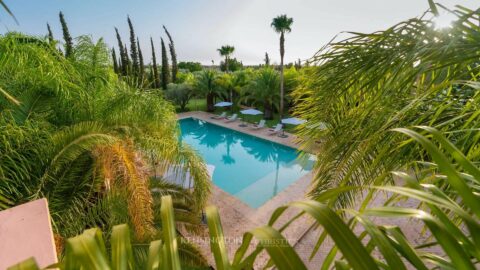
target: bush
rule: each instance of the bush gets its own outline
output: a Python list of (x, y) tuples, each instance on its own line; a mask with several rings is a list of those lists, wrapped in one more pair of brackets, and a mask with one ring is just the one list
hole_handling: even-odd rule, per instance
[(181, 70), (187, 70), (191, 72), (201, 71), (202, 70), (202, 66), (201, 63), (197, 62), (181, 62), (178, 64), (178, 68)]
[[(228, 70), (229, 72), (233, 72), (239, 70), (241, 70), (243, 67), (243, 63), (235, 58), (233, 58), (228, 60)], [(220, 67), (221, 71), (226, 71), (226, 69), (225, 62), (223, 61), (220, 62)]]
[(185, 111), (185, 109), (188, 103), (192, 96), (192, 86), (186, 83), (181, 83), (183, 84), (169, 84), (165, 93), (166, 98), (172, 102), (177, 106), (179, 106), (181, 111)]

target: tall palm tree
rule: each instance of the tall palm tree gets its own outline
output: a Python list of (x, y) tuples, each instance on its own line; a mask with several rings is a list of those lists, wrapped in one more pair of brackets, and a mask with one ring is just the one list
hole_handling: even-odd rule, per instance
[[(234, 50), (235, 50), (234, 46), (226, 45), (225, 45), (220, 48), (216, 50), (220, 53), (220, 55), (225, 57), (225, 70), (227, 74), (229, 71), (229, 63), (230, 55), (233, 54)], [(230, 101), (233, 101), (233, 91), (230, 91), (229, 97)]]
[(234, 53), (235, 48), (234, 46), (226, 45), (225, 45), (218, 49), (217, 50), (221, 56), (225, 57), (225, 69), (228, 74), (229, 63), (230, 55)]
[(281, 59), (280, 64), (280, 108), (279, 110), (280, 118), (282, 118), (284, 109), (284, 76), (283, 72), (284, 66), (284, 62), (285, 46), (284, 48), (285, 39), (284, 34), (291, 32), (291, 26), (293, 23), (293, 18), (290, 18), (285, 15), (279, 15), (272, 20), (271, 26), (276, 32), (280, 34), (280, 55)]

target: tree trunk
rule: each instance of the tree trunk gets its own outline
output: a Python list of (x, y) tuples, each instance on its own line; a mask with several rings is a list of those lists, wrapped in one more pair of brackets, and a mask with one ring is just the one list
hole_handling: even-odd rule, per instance
[(182, 112), (186, 110), (186, 105), (187, 107), (189, 100), (190, 102), (190, 98), (189, 98), (185, 100), (182, 100), (180, 103), (180, 109)]
[(207, 95), (207, 99), (206, 97), (207, 105), (207, 111), (209, 112), (213, 112), (214, 110), (214, 95), (210, 93), (208, 94)]
[(281, 57), (280, 66), (280, 101), (279, 116), (281, 120), (283, 118), (284, 106), (284, 52), (285, 54), (284, 43), (285, 39), (284, 38), (284, 34), (282, 31), (280, 38), (280, 53)]
[[(225, 58), (225, 70), (228, 75), (229, 69), (229, 59), (228, 54)], [(229, 97), (229, 101), (233, 103), (233, 90), (230, 90)], [(231, 107), (231, 111), (233, 112), (233, 104)]]
[(229, 70), (228, 61), (228, 56), (226, 56), (225, 59), (225, 71), (227, 74)]
[(273, 118), (273, 113), (272, 104), (268, 101), (264, 101), (264, 119), (268, 120), (272, 120)]

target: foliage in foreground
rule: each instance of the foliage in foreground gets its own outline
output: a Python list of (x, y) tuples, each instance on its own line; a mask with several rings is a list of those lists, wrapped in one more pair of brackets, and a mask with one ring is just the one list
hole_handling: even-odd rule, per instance
[[(109, 53), (103, 40), (95, 42), (88, 36), (77, 37), (71, 56), (67, 59), (46, 40), (15, 33), (10, 33), (0, 37), (0, 87), (6, 94), (0, 96), (0, 210), (45, 196), (48, 199), (55, 233), (63, 238), (71, 237), (90, 227), (99, 226), (108, 232), (114, 224), (128, 223), (134, 231), (134, 240), (145, 241), (154, 237), (160, 228), (154, 206), (160, 198), (151, 192), (152, 188), (163, 194), (175, 194), (175, 206), (181, 213), (190, 213), (190, 221), (200, 222), (200, 212), (208, 197), (210, 185), (208, 174), (202, 161), (188, 146), (178, 143), (178, 130), (174, 108), (156, 92), (139, 91), (118, 80), (110, 66)], [(189, 170), (195, 181), (194, 191), (185, 193), (160, 181), (150, 181), (151, 170), (154, 166), (160, 175), (166, 168), (173, 167)]]
[[(425, 152), (413, 145), (399, 149), (390, 147), (402, 142), (398, 134), (388, 132), (392, 128), (425, 125), (439, 129), (473, 160), (478, 161), (477, 143), (479, 138), (475, 131), (480, 125), (479, 108), (480, 100), (478, 79), (480, 75), (479, 43), (480, 39), (480, 10), (471, 10), (458, 6), (454, 11), (445, 10), (458, 18), (451, 28), (435, 29), (435, 19), (426, 18), (432, 14), (399, 23), (386, 30), (369, 34), (353, 33), (351, 37), (338, 42), (332, 42), (323, 48), (311, 61), (316, 66), (305, 69), (299, 86), (294, 93), (296, 106), (295, 115), (309, 121), (297, 131), (307, 147), (317, 143), (323, 151), (319, 151), (312, 197), (317, 198), (322, 191), (331, 188), (393, 182), (390, 171), (405, 168), (411, 160), (424, 159)], [(338, 199), (339, 206), (353, 205), (359, 192), (344, 192)]]
[[(300, 257), (282, 235), (282, 231), (293, 224), (298, 217), (307, 214), (314, 218), (323, 229), (318, 244), (312, 252), (312, 257), (327, 237), (332, 238), (334, 245), (323, 262), (322, 269), (334, 267), (338, 269), (405, 269), (412, 266), (418, 269), (440, 268), (445, 269), (475, 269), (480, 260), (479, 223), (480, 211), (476, 191), (480, 186), (480, 169), (438, 131), (429, 127), (418, 127), (419, 132), (408, 129), (398, 129), (394, 131), (407, 135), (412, 142), (417, 142), (431, 156), (432, 162), (412, 175), (402, 172), (393, 173), (405, 181), (405, 186), (388, 186), (350, 187), (350, 189), (364, 189), (370, 192), (385, 191), (392, 195), (383, 206), (369, 208), (363, 205), (356, 209), (345, 209), (333, 210), (329, 206), (328, 200), (345, 191), (345, 188), (331, 189), (322, 194), (321, 201), (299, 201), (279, 208), (274, 211), (268, 224), (245, 233), (242, 244), (237, 250), (233, 259), (228, 258), (225, 240), (218, 211), (214, 206), (206, 208), (207, 219), (211, 240), (211, 250), (215, 261), (216, 269), (251, 269), (263, 251), (270, 257), (266, 266), (281, 269), (307, 269)], [(87, 230), (81, 235), (67, 241), (67, 251), (64, 260), (60, 265), (64, 269), (131, 269), (135, 263), (130, 242), (130, 235), (126, 226), (121, 224), (113, 229), (109, 255), (98, 229)], [(175, 234), (174, 217), (171, 197), (163, 197), (161, 207), (162, 225), (163, 229), (162, 240), (155, 241), (150, 244), (145, 269), (181, 269), (177, 247), (180, 241)], [(415, 244), (408, 239), (400, 227), (379, 223), (374, 217), (402, 218), (423, 222), (431, 236), (425, 243)], [(288, 207), (299, 210), (299, 215), (282, 225), (277, 222)], [(397, 205), (398, 201), (408, 199), (419, 203), (417, 208), (408, 208)], [(10, 269), (37, 269), (30, 261)], [(415, 235), (417, 242), (420, 236)]]

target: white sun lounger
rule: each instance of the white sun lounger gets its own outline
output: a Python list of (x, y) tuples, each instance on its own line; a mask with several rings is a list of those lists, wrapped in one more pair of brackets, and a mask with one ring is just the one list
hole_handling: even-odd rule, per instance
[(254, 124), (253, 127), (253, 129), (260, 129), (264, 127), (265, 127), (266, 121), (267, 120), (262, 120), (264, 119), (260, 120), (258, 124)]
[(238, 119), (238, 115), (236, 114), (234, 114), (230, 117), (225, 118), (228, 120), (225, 122), (233, 122), (237, 120)]
[[(163, 176), (159, 177), (159, 179), (163, 179), (168, 182), (171, 183), (182, 186), (186, 189), (189, 189), (193, 187), (195, 179), (194, 179), (189, 170), (185, 169), (184, 165), (177, 165), (173, 166), (170, 166), (166, 171)], [(206, 168), (211, 181), (212, 179), (215, 168), (215, 165), (206, 164)], [(161, 189), (155, 188), (151, 190), (154, 192), (161, 192)]]
[(270, 129), (270, 131), (269, 129), (270, 135), (274, 135), (280, 133), (282, 130), (282, 124), (277, 124), (274, 129)]
[(227, 114), (226, 112), (222, 112), (222, 114), (210, 117), (212, 118), (210, 119), (222, 119), (226, 118)]

